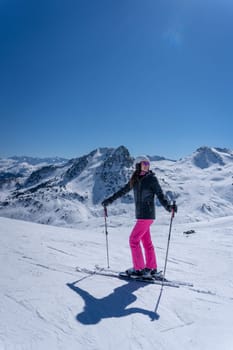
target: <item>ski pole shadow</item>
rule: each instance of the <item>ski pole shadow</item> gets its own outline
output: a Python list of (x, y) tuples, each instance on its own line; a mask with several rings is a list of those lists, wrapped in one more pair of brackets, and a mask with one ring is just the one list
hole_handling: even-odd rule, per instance
[(159, 320), (159, 316), (156, 312), (136, 307), (126, 308), (131, 304), (137, 300), (137, 297), (133, 294), (137, 289), (145, 287), (146, 283), (131, 281), (124, 285), (119, 287), (115, 288), (112, 293), (102, 298), (96, 298), (90, 294), (90, 293), (76, 285), (78, 281), (71, 283), (67, 283), (67, 286), (81, 297), (85, 303), (83, 310), (76, 316), (76, 320), (81, 323), (85, 325), (91, 325), (99, 323), (102, 319), (111, 318), (115, 317), (116, 318), (124, 317), (133, 314), (139, 313), (149, 317), (151, 321)]

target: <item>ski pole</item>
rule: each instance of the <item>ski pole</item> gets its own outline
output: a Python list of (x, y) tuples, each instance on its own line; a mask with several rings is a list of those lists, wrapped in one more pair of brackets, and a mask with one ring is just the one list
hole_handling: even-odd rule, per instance
[(108, 207), (104, 206), (104, 211), (105, 225), (105, 229), (106, 241), (106, 245), (107, 261), (107, 267), (110, 268), (109, 261), (109, 256), (108, 241), (108, 237), (107, 222), (107, 216), (108, 216), (107, 212), (107, 208)]
[(162, 294), (164, 285), (166, 270), (168, 258), (168, 254), (170, 242), (171, 234), (172, 224), (175, 214), (176, 203), (174, 200), (173, 203), (172, 207), (171, 216), (169, 230), (167, 245), (166, 254), (165, 260), (163, 277), (160, 292), (159, 296), (155, 309), (156, 314), (158, 309), (158, 308)]

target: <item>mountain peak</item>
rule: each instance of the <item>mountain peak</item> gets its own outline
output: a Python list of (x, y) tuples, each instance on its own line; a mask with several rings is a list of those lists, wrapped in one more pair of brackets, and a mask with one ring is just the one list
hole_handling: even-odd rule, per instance
[(212, 148), (205, 146), (201, 146), (203, 147), (198, 148), (194, 154), (193, 159), (193, 164), (202, 169), (208, 168), (214, 164), (217, 164), (224, 167), (225, 163), (224, 159), (220, 153), (221, 152), (218, 152), (216, 148)]
[(205, 169), (215, 164), (215, 165), (224, 166), (229, 161), (233, 162), (233, 152), (230, 150), (226, 148), (212, 147), (203, 146), (199, 148), (198, 148), (194, 154), (192, 159), (194, 166), (195, 164), (198, 168)]

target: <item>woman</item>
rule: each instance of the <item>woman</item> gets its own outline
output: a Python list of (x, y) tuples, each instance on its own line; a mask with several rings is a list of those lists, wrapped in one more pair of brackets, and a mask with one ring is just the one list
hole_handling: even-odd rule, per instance
[[(129, 240), (131, 251), (133, 264), (133, 268), (126, 270), (127, 274), (134, 278), (142, 276), (142, 277), (151, 278), (157, 274), (157, 264), (155, 252), (150, 233), (150, 226), (153, 222), (155, 218), (155, 206), (154, 197), (157, 196), (161, 204), (167, 211), (171, 212), (172, 208), (177, 212), (177, 206), (173, 207), (166, 198), (154, 173), (149, 170), (150, 164), (150, 160), (145, 156), (140, 156), (135, 159), (136, 168), (129, 182), (125, 186), (110, 197), (101, 202), (103, 206), (107, 206), (115, 200), (129, 192), (132, 188), (134, 192), (135, 208), (137, 221), (131, 233)], [(145, 257), (144, 256), (140, 242), (143, 245)]]

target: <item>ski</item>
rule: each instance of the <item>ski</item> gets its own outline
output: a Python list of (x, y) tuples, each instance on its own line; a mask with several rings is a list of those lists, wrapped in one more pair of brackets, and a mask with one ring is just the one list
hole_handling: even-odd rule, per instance
[(154, 279), (148, 279), (140, 277), (131, 277), (124, 273), (116, 271), (110, 269), (102, 268), (96, 265), (94, 269), (89, 269), (81, 267), (76, 267), (76, 271), (90, 275), (97, 275), (116, 278), (121, 279), (132, 281), (144, 282), (145, 283), (161, 285), (163, 284), (164, 286), (180, 288), (178, 287), (183, 286), (187, 286), (191, 287), (194, 285), (191, 283), (181, 281), (177, 281), (169, 280), (165, 279), (164, 281), (161, 279), (158, 280)]
[[(126, 276), (121, 275), (121, 273), (115, 271), (107, 270), (100, 268), (91, 270), (91, 269), (76, 267), (76, 271), (79, 272), (81, 272), (90, 275), (96, 275), (115, 278), (120, 279), (131, 281), (141, 282), (150, 284), (154, 284), (161, 285), (162, 283), (163, 282), (159, 280), (140, 278), (141, 277), (135, 278), (133, 278), (129, 276), (125, 275)], [(174, 283), (171, 281), (164, 281), (164, 286), (179, 288), (179, 285)]]
[[(194, 286), (193, 283), (188, 282), (184, 281), (176, 280), (165, 279), (165, 281), (169, 282), (182, 286), (192, 287)], [(112, 270), (107, 268), (102, 268), (98, 266), (100, 265), (95, 265), (95, 270), (99, 270), (107, 272), (111, 272), (117, 274), (119, 274), (119, 271)], [(159, 272), (162, 273), (162, 271)]]

